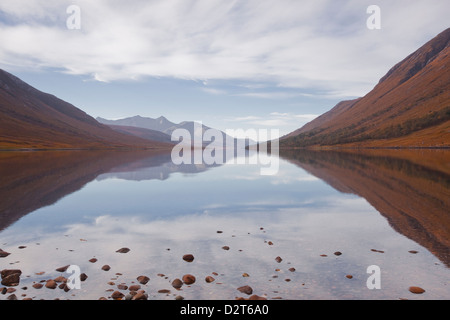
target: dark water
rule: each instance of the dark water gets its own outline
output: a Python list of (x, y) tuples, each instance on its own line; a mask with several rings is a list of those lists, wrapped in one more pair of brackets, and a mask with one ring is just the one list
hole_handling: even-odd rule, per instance
[[(21, 269), (22, 275), (14, 293), (18, 298), (49, 299), (89, 299), (110, 298), (113, 291), (128, 292), (117, 288), (118, 284), (135, 285), (137, 276), (146, 275), (151, 279), (143, 288), (151, 299), (174, 299), (177, 295), (189, 299), (232, 299), (249, 296), (236, 289), (248, 284), (258, 296), (274, 299), (450, 299), (450, 151), (376, 151), (365, 153), (300, 151), (281, 152), (277, 175), (262, 175), (259, 164), (189, 165), (173, 165), (170, 154), (143, 152), (58, 152), (0, 153), (0, 248), (11, 254), (0, 259), (0, 269)], [(65, 265), (76, 265), (88, 276), (79, 289), (65, 290), (31, 287), (35, 283), (68, 274), (54, 270)], [(186, 274), (194, 275), (197, 282), (178, 291), (170, 283)], [(379, 266), (378, 289), (368, 289), (368, 266)], [(421, 295), (409, 292), (410, 285), (426, 289)], [(195, 255), (194, 262), (184, 262), (182, 256), (188, 253)], [(216, 279), (209, 284), (204, 279), (208, 275)], [(124, 247), (131, 249), (126, 253), (115, 252)], [(112, 268), (108, 271), (100, 270), (105, 263)], [(5, 299), (12, 293), (0, 294), (0, 299)], [(88, 262), (95, 257), (97, 262)]]

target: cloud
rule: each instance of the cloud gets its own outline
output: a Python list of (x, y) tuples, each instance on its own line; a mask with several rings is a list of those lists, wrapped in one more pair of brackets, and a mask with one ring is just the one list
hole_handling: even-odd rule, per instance
[[(102, 81), (133, 80), (149, 77), (167, 77), (192, 80), (234, 80), (258, 82), (286, 88), (322, 88), (338, 96), (355, 96), (365, 94), (391, 66), (446, 27), (448, 6), (445, 1), (433, 2), (420, 0), (413, 3), (403, 0), (393, 2), (379, 1), (382, 12), (382, 30), (368, 31), (365, 25), (369, 1), (338, 1), (330, 0), (308, 1), (282, 0), (278, 1), (260, 0), (237, 1), (201, 0), (129, 1), (79, 0), (75, 3), (81, 7), (82, 30), (67, 30), (65, 21), (68, 17), (64, 2), (53, 0), (2, 0), (0, 4), (0, 66), (23, 68), (52, 68)], [(263, 96), (258, 92), (248, 96), (277, 99), (288, 97), (288, 93), (269, 93)], [(215, 94), (222, 93), (210, 89), (209, 93)]]
[[(311, 121), (319, 115), (315, 114), (295, 114), (287, 112), (273, 112), (265, 116), (255, 116), (253, 115), (241, 117), (236, 117), (225, 119), (225, 121), (244, 128), (265, 129), (279, 129), (279, 134), (281, 136), (301, 127), (307, 123)], [(278, 138), (276, 137), (270, 137), (273, 138)]]

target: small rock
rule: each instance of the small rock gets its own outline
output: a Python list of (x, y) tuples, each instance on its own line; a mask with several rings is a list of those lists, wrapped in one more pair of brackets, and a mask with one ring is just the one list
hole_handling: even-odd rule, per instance
[(89, 261), (89, 262), (94, 263), (98, 261), (96, 258), (91, 258)]
[(104, 267), (103, 265), (101, 269), (105, 271), (109, 271), (110, 270), (110, 266), (108, 265), (104, 265)]
[(126, 253), (130, 251), (130, 249), (125, 247), (120, 249), (119, 249), (115, 252), (122, 253)]
[(249, 277), (251, 276), (247, 273), (243, 273), (242, 276), (245, 277)]
[(250, 286), (246, 285), (247, 286), (243, 286), (236, 289), (241, 292), (249, 295), (253, 293), (253, 289)]
[(175, 298), (175, 300), (184, 300), (184, 297), (183, 296), (177, 295)]
[(129, 287), (125, 284), (118, 284), (117, 287), (119, 290), (127, 290), (128, 288)]
[(190, 274), (187, 274), (182, 277), (182, 281), (187, 285), (189, 285), (195, 283), (196, 279), (195, 276), (194, 276)]
[(415, 250), (411, 250), (407, 252), (410, 252), (408, 253), (416, 254), (419, 252)]
[(293, 267), (292, 267), (288, 269), (290, 272), (294, 272), (297, 270)]
[(67, 282), (67, 279), (65, 277), (61, 276), (58, 277), (54, 279), (53, 280), (58, 283), (63, 282)]
[(130, 292), (131, 291), (137, 291), (141, 289), (141, 286), (136, 284), (137, 285), (132, 285), (128, 288)]
[(166, 289), (162, 289), (158, 290), (158, 293), (166, 293), (166, 294), (170, 293), (170, 290)]
[(274, 259), (279, 263), (282, 261), (282, 258), (278, 256)]
[(206, 276), (205, 281), (208, 283), (214, 282), (215, 280), (216, 279), (211, 276)]
[(135, 294), (132, 298), (132, 300), (147, 300), (148, 298), (147, 294), (144, 293), (146, 292), (139, 292)]
[(67, 266), (60, 267), (56, 269), (56, 271), (61, 272), (65, 272), (70, 265), (65, 265)]
[(334, 255), (339, 256), (343, 254), (339, 251), (335, 251), (337, 252), (334, 252)]
[(45, 285), (45, 287), (50, 289), (54, 289), (58, 286), (57, 285), (56, 281), (55, 281), (51, 279), (47, 281)]
[(113, 298), (115, 300), (121, 300), (125, 295), (119, 291), (114, 291), (111, 296), (111, 298)]
[(19, 285), (20, 279), (20, 274), (22, 273), (11, 273), (2, 278), (1, 284), (7, 286), (15, 286)]
[(1, 248), (0, 251), (0, 258), (7, 257), (9, 255), (11, 254), (7, 252), (2, 250)]
[(19, 277), (22, 273), (23, 272), (19, 269), (3, 269), (0, 274), (2, 279), (9, 275), (14, 274), (19, 274)]
[(222, 249), (224, 250), (228, 250), (231, 248), (228, 246), (223, 246)]
[(346, 278), (351, 279), (354, 277), (351, 275), (346, 275)]
[(15, 294), (11, 294), (11, 295), (7, 297), (7, 300), (18, 300), (16, 295)]
[(417, 294), (421, 294), (425, 292), (425, 290), (419, 287), (415, 286), (411, 286), (410, 288), (409, 286), (409, 291), (412, 293)]
[(88, 277), (85, 273), (81, 273), (83, 274), (80, 274), (80, 281), (85, 281)]
[(39, 283), (35, 283), (34, 285), (33, 283), (33, 288), (37, 289), (41, 289), (43, 286), (43, 284)]
[(149, 277), (142, 275), (138, 277), (137, 278), (137, 279), (140, 284), (144, 284), (145, 285), (150, 279)]
[(177, 289), (181, 288), (183, 284), (183, 283), (180, 279), (176, 278), (178, 279), (174, 279), (172, 282), (172, 286)]
[(191, 254), (184, 254), (186, 255), (182, 255), (184, 256), (182, 257), (184, 261), (188, 262), (192, 262), (194, 260), (194, 256)]

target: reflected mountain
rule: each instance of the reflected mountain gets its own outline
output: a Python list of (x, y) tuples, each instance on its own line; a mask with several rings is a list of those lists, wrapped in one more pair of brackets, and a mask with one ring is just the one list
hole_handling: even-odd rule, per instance
[(114, 178), (118, 179), (138, 181), (158, 179), (156, 180), (165, 180), (169, 178), (171, 174), (176, 173), (190, 174), (203, 172), (213, 167), (220, 166), (215, 164), (211, 165), (208, 165), (204, 163), (198, 164), (194, 164), (192, 159), (192, 164), (183, 164), (177, 165), (173, 163), (170, 152), (149, 157), (147, 157), (123, 164), (113, 168), (106, 173), (102, 174), (97, 177), (97, 181)]
[(189, 164), (175, 165), (171, 162), (170, 152), (165, 150), (155, 151), (140, 151), (40, 151), (26, 152), (0, 152), (0, 230), (4, 229), (26, 215), (40, 208), (54, 204), (62, 198), (81, 189), (88, 183), (97, 178), (102, 179), (119, 176), (126, 179), (140, 180), (145, 179), (167, 179), (171, 173), (179, 172), (187, 173), (204, 171), (213, 166)]
[(340, 192), (355, 194), (364, 198), (378, 211), (386, 218), (393, 229), (426, 248), (450, 268), (450, 151), (446, 150), (374, 150), (365, 151), (324, 151), (302, 150), (282, 150), (280, 156), (290, 162), (295, 164), (324, 181)]

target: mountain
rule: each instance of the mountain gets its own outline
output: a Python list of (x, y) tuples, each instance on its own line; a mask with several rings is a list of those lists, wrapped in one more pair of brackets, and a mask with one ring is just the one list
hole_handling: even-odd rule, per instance
[(350, 147), (450, 147), (450, 28), (439, 34), (393, 67), (389, 71), (369, 93), (363, 97), (338, 103), (334, 108), (297, 130), (281, 138), (280, 147), (315, 147), (319, 146)]
[(148, 129), (137, 127), (130, 126), (114, 125), (109, 125), (110, 128), (118, 132), (135, 136), (145, 139), (156, 141), (160, 142), (173, 144), (174, 142), (171, 141), (171, 136), (165, 133), (159, 131)]
[(0, 149), (73, 149), (136, 148), (167, 148), (172, 146), (159, 142), (151, 141), (115, 131), (107, 126), (100, 123), (86, 113), (72, 105), (52, 95), (37, 90), (10, 73), (0, 69)]
[[(137, 130), (135, 131), (130, 128), (153, 130), (151, 131), (158, 131), (168, 136), (170, 141), (173, 132), (178, 129), (184, 129), (188, 131), (191, 137), (201, 140), (204, 132), (210, 129), (216, 130), (202, 124), (202, 125), (193, 121), (184, 121), (176, 124), (168, 120), (162, 116), (158, 118), (143, 117), (138, 115), (138, 116), (115, 120), (109, 120), (99, 117), (95, 119), (103, 124), (110, 126), (112, 129), (124, 132), (126, 126), (128, 133), (137, 135), (137, 136), (145, 138), (146, 134)], [(217, 130), (218, 134), (222, 134), (223, 146), (225, 146), (227, 139), (234, 142), (236, 146), (239, 139), (235, 139), (227, 135), (225, 132)], [(245, 146), (255, 143), (249, 139), (245, 141)], [(211, 141), (205, 141), (203, 145), (210, 145)], [(157, 140), (159, 141), (166, 141), (165, 140)]]
[(176, 124), (168, 120), (162, 116), (155, 119), (147, 117), (142, 117), (138, 115), (135, 116), (117, 120), (110, 120), (99, 117), (95, 118), (99, 122), (108, 125), (114, 125), (143, 128), (157, 131), (164, 132), (171, 127), (176, 126)]

